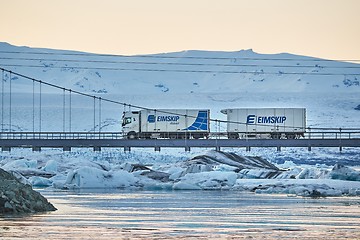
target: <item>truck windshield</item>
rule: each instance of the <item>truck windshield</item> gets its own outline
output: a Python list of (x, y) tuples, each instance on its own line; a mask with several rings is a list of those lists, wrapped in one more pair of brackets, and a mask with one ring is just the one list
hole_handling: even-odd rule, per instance
[(123, 121), (122, 126), (124, 126), (132, 122), (132, 118), (130, 117), (127, 117), (123, 118)]

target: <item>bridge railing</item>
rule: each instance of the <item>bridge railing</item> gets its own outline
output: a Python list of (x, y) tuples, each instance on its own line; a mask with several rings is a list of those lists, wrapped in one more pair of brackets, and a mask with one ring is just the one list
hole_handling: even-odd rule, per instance
[[(64, 139), (112, 139), (123, 139), (125, 135), (121, 132), (0, 132), (0, 139), (57, 139), (55, 140)], [(348, 130), (344, 131), (342, 130), (336, 131), (332, 130), (326, 131), (307, 131), (304, 136), (305, 139), (360, 139), (360, 129), (355, 130)], [(209, 138), (216, 138), (218, 137), (223, 138), (227, 138), (227, 133), (220, 134), (216, 133)]]
[(344, 131), (342, 130), (336, 131), (332, 130), (326, 131), (307, 131), (305, 134), (305, 138), (308, 139), (360, 139), (360, 130), (358, 129), (356, 130), (348, 130)]
[(123, 133), (121, 132), (100, 132), (96, 133), (92, 132), (0, 132), (0, 139), (58, 139), (94, 139), (122, 139), (123, 137)]

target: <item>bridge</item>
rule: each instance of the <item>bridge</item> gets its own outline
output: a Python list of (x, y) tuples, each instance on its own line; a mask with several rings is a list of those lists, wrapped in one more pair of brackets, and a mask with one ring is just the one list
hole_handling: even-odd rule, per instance
[[(360, 129), (354, 128), (308, 128), (303, 138), (297, 139), (259, 139), (255, 138), (233, 139), (226, 139), (226, 132), (221, 132), (219, 127), (216, 132), (210, 133), (209, 139), (127, 139), (121, 131), (107, 132), (102, 130), (104, 126), (103, 115), (103, 104), (108, 103), (127, 108), (148, 109), (143, 107), (116, 101), (62, 87), (54, 84), (0, 68), (2, 72), (1, 95), (1, 121), (0, 144), (1, 151), (9, 151), (13, 148), (31, 148), (34, 152), (46, 148), (60, 148), (67, 152), (74, 148), (91, 148), (95, 151), (100, 151), (104, 148), (122, 148), (127, 152), (134, 148), (153, 148), (156, 152), (164, 148), (184, 148), (186, 152), (193, 148), (212, 148), (218, 150), (222, 148), (246, 148), (249, 152), (251, 148), (262, 147), (269, 147), (276, 148), (278, 152), (285, 147), (296, 147), (307, 148), (310, 152), (313, 147), (335, 147), (342, 151), (344, 147), (360, 147)], [(89, 99), (89, 113), (85, 116), (81, 114), (76, 117), (84, 119), (92, 129), (88, 131), (73, 131), (76, 114), (74, 110), (75, 95)], [(30, 82), (28, 86), (32, 87), (28, 107), (17, 112), (16, 99), (24, 97), (14, 93), (14, 83), (20, 80)], [(58, 91), (60, 106), (60, 111), (53, 113), (48, 109), (49, 113), (45, 116), (45, 94), (43, 90), (44, 86)], [(44, 129), (49, 121), (55, 121), (54, 125), (58, 126), (55, 130)], [(215, 124), (227, 122), (211, 119)], [(22, 122), (26, 122), (28, 126), (20, 126)], [(25, 112), (24, 116), (19, 116), (20, 112)], [(16, 119), (21, 119), (20, 123), (16, 123)], [(59, 117), (52, 117), (56, 113)], [(19, 131), (20, 128), (27, 129)], [(59, 126), (63, 128), (59, 131)]]
[(126, 139), (122, 133), (110, 132), (93, 133), (85, 132), (4, 132), (0, 133), (0, 145), (3, 151), (10, 151), (13, 147), (22, 148), (31, 148), (35, 151), (39, 151), (43, 148), (61, 148), (65, 151), (71, 151), (71, 148), (91, 148), (95, 151), (99, 151), (103, 148), (122, 148), (126, 151), (130, 151), (133, 148), (154, 148), (155, 151), (159, 151), (163, 148), (184, 148), (186, 152), (193, 148), (212, 148), (219, 150), (224, 147), (235, 148), (246, 148), (247, 151), (254, 147), (273, 147), (280, 151), (282, 147), (300, 147), (307, 148), (310, 152), (313, 147), (338, 147), (340, 152), (345, 147), (360, 147), (360, 131), (353, 131), (340, 129), (336, 131), (308, 132), (302, 139), (256, 139), (252, 138), (244, 139), (227, 139), (223, 137), (226, 133), (212, 133), (208, 139)]

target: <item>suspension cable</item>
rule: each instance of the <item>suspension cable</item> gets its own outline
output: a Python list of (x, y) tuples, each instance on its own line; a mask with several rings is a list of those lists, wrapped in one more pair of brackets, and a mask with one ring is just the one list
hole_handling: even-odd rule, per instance
[(9, 107), (10, 105), (9, 112), (9, 131), (11, 131), (12, 127), (12, 84), (11, 77), (12, 79), (11, 73), (12, 73), (10, 70), (9, 75), (10, 77), (9, 82), (10, 86), (9, 97)]
[(101, 97), (97, 98), (99, 99), (99, 111), (98, 109), (99, 113), (99, 134), (101, 131), (101, 112), (102, 108), (101, 110), (102, 105), (101, 107), (101, 102), (102, 98)]
[(71, 123), (72, 118), (71, 120), (72, 114), (72, 97), (71, 95), (72, 91), (73, 90), (69, 89), (69, 132), (73, 131), (72, 130), (71, 126), (72, 122)]
[(66, 98), (65, 94), (66, 92), (64, 87), (63, 92), (63, 132), (67, 131), (65, 130), (65, 126), (66, 112), (65, 108), (66, 106)]
[(93, 96), (93, 124), (94, 128), (93, 132), (95, 133), (96, 125), (96, 98), (97, 97)]
[(33, 79), (32, 84), (32, 128), (34, 134), (35, 131), (35, 82)]
[(5, 78), (4, 76), (5, 72), (3, 68), (2, 73), (2, 90), (1, 97), (2, 101), (1, 110), (2, 108), (1, 115), (1, 127), (2, 125), (1, 129), (3, 133), (4, 129), (4, 84)]
[(38, 82), (40, 83), (39, 86), (39, 132), (41, 132), (42, 116), (42, 81)]

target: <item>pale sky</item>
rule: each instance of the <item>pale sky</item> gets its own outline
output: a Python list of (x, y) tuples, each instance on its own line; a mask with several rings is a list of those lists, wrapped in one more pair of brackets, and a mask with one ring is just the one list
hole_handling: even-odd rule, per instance
[(284, 52), (331, 59), (360, 59), (360, 0), (100, 0), (0, 0), (0, 41), (22, 46), (74, 50), (98, 53), (119, 54), (127, 55), (169, 52), (187, 50), (206, 50), (235, 51), (251, 48), (258, 53), (277, 53)]

